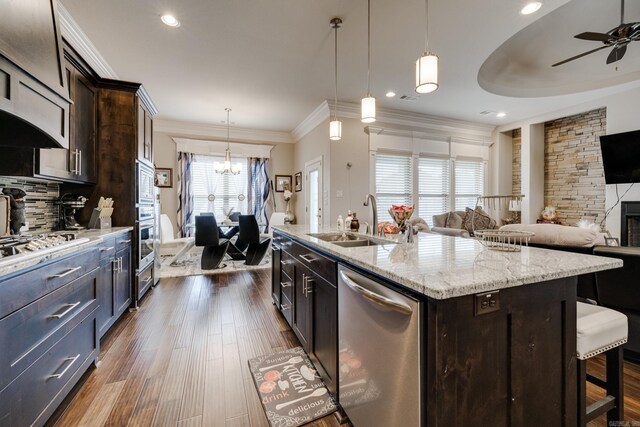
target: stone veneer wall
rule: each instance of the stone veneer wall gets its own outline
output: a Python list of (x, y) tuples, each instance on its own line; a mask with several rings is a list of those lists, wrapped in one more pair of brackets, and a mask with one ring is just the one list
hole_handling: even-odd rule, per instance
[(605, 216), (605, 185), (599, 140), (599, 136), (604, 135), (606, 127), (606, 109), (602, 108), (545, 123), (545, 175), (544, 194), (545, 204), (557, 207), (558, 219), (565, 225), (573, 225), (581, 219), (585, 219), (599, 223)]
[(520, 128), (512, 130), (512, 194), (521, 194), (521, 130)]
[(27, 194), (25, 198), (25, 214), (26, 220), (29, 224), (29, 233), (37, 233), (48, 232), (56, 228), (58, 217), (58, 206), (53, 203), (59, 198), (59, 184), (54, 182), (41, 181), (39, 180), (0, 176), (0, 188), (19, 188), (25, 191)]

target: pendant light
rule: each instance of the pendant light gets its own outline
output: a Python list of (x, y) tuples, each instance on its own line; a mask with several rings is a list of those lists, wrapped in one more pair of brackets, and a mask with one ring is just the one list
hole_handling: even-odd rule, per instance
[(430, 93), (438, 89), (438, 56), (437, 56), (428, 50), (428, 0), (425, 0), (425, 49), (421, 57), (416, 60), (416, 86), (415, 91), (422, 94), (426, 93)]
[(214, 167), (216, 173), (223, 175), (237, 175), (241, 173), (241, 166), (239, 163), (234, 165), (231, 164), (230, 137), (230, 124), (229, 117), (231, 109), (229, 108), (225, 108), (227, 115), (227, 147), (225, 151), (225, 156), (224, 163), (215, 162)]
[(335, 43), (334, 56), (334, 72), (335, 82), (334, 105), (334, 111), (333, 118), (330, 122), (329, 135), (330, 140), (339, 141), (341, 138), (342, 123), (338, 120), (337, 115), (338, 84), (338, 57), (337, 50), (338, 48), (337, 33), (342, 23), (342, 19), (335, 17), (330, 22), (331, 26), (334, 30), (334, 39)]
[(367, 84), (367, 96), (361, 100), (361, 121), (364, 123), (372, 123), (376, 121), (376, 102), (375, 98), (371, 96), (370, 89), (370, 77), (371, 59), (370, 38), (371, 16), (371, 9), (370, 4), (371, 0), (368, 0), (368, 47), (368, 55)]

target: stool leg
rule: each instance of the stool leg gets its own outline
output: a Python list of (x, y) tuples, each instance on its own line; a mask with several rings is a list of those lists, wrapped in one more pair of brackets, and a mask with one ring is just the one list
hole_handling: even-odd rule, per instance
[(577, 395), (578, 399), (578, 427), (586, 427), (587, 423), (587, 416), (586, 412), (587, 408), (586, 401), (586, 389), (587, 377), (586, 370), (587, 360), (577, 359), (577, 373), (578, 391)]
[(623, 350), (622, 346), (619, 346), (606, 352), (606, 369), (607, 395), (613, 396), (615, 398), (616, 404), (615, 408), (607, 412), (607, 421), (610, 426), (612, 421), (622, 421), (624, 416), (624, 403), (623, 380)]

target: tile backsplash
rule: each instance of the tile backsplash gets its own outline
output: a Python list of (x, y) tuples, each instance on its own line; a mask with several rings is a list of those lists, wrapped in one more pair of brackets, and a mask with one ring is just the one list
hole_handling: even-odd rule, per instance
[(26, 192), (25, 205), (25, 214), (26, 220), (29, 224), (29, 233), (35, 233), (48, 232), (56, 228), (58, 217), (58, 206), (54, 203), (59, 197), (60, 188), (59, 183), (29, 178), (21, 178), (0, 176), (0, 188), (20, 188)]

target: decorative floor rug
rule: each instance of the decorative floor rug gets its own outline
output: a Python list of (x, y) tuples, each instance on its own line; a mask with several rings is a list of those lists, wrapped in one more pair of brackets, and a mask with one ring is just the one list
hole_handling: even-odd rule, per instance
[(250, 359), (248, 363), (257, 390), (267, 418), (272, 427), (294, 427), (303, 425), (337, 411), (337, 406), (328, 391), (305, 352), (300, 346), (287, 350)]
[(252, 266), (246, 265), (244, 261), (236, 261), (232, 260), (227, 256), (221, 265), (226, 264), (224, 267), (213, 270), (203, 270), (200, 268), (201, 264), (201, 258), (203, 247), (194, 247), (180, 258), (174, 265), (168, 264), (173, 256), (161, 256), (161, 263), (159, 271), (161, 278), (190, 276), (195, 275), (213, 275), (247, 270), (264, 269), (271, 267), (271, 255), (270, 250), (259, 265)]

